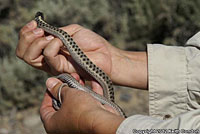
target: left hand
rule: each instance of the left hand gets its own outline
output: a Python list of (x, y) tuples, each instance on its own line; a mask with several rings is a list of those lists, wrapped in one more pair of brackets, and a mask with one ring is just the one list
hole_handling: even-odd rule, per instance
[[(62, 100), (62, 104), (61, 108), (57, 111), (56, 112), (52, 106), (52, 99), (51, 95), (53, 95), (56, 99), (57, 97), (58, 89), (62, 83), (61, 81), (55, 78), (49, 78), (46, 83), (48, 90), (45, 94), (40, 110), (40, 115), (47, 133), (98, 133), (116, 133), (117, 128), (124, 119), (116, 114), (119, 114), (110, 107), (108, 107), (103, 105), (99, 102), (95, 100), (92, 96), (85, 92), (75, 89), (64, 86), (61, 93)], [(96, 90), (101, 87), (96, 83), (97, 84), (92, 84), (92, 88), (96, 88)], [(76, 78), (80, 81), (78, 77)]]

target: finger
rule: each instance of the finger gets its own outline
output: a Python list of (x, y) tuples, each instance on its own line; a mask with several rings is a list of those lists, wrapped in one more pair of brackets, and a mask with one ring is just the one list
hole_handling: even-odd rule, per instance
[(78, 81), (80, 80), (80, 76), (76, 73), (72, 73), (71, 75)]
[(27, 49), (31, 44), (33, 41), (39, 37), (42, 37), (44, 35), (44, 31), (40, 28), (36, 28), (35, 30), (25, 33), (22, 37), (21, 35), (16, 51), (16, 53), (19, 58), (23, 58), (23, 56)]
[[(97, 50), (99, 47), (100, 49), (103, 44), (103, 42), (98, 43), (97, 41), (97, 44), (99, 45), (94, 45), (94, 43), (91, 43), (95, 41), (96, 43), (96, 38), (94, 38), (94, 33), (91, 31), (77, 24), (72, 24), (61, 28), (62, 29), (68, 33), (74, 40), (79, 46), (82, 50), (86, 51), (90, 50), (91, 51)], [(84, 34), (87, 33), (86, 35)], [(83, 38), (80, 38), (81, 37)]]
[(19, 35), (20, 33), (20, 37), (21, 36), (27, 32), (28, 32), (36, 28), (37, 26), (37, 25), (36, 21), (33, 20), (28, 23), (23, 27), (22, 28), (20, 31)]
[(92, 90), (101, 95), (103, 95), (103, 90), (101, 86), (100, 86), (98, 82), (94, 81), (92, 81)]
[(84, 82), (77, 73), (71, 73), (72, 76), (82, 85), (86, 84)]
[(28, 63), (32, 65), (37, 67), (42, 66), (42, 62), (41, 60), (42, 60), (44, 56), (43, 57), (42, 52), (43, 50), (54, 37), (50, 35), (50, 36), (45, 37), (41, 38), (39, 38), (30, 45), (27, 49), (23, 57), (24, 60)]
[(70, 36), (73, 36), (74, 34), (82, 29), (83, 29), (83, 27), (77, 24), (73, 24), (60, 28), (67, 32)]
[(43, 30), (38, 28), (36, 29), (35, 29), (37, 25), (35, 21), (31, 22), (33, 23), (32, 26), (33, 24), (33, 28), (28, 29), (27, 26), (24, 26), (20, 32), (20, 37), (18, 45), (17, 44), (16, 54), (19, 58), (23, 58), (23, 56), (26, 50), (29, 46), (35, 39), (44, 35), (44, 31)]
[[(58, 96), (58, 90), (62, 83), (59, 79), (51, 77), (52, 78), (48, 78), (46, 82), (46, 85), (49, 91), (54, 98), (58, 100), (59, 99)], [(63, 93), (63, 90), (62, 91)]]
[(45, 130), (48, 132), (52, 132), (56, 131), (57, 127), (58, 120), (59, 121), (61, 120), (60, 115), (61, 114), (55, 114), (59, 112), (55, 111), (53, 107), (52, 106), (52, 99), (49, 93), (50, 92), (46, 92), (40, 108), (40, 113), (41, 119), (44, 125)]
[(59, 51), (60, 51), (60, 49), (63, 45), (62, 41), (60, 39), (56, 38), (52, 40), (44, 50), (44, 54), (46, 58), (50, 58), (49, 57), (51, 58), (57, 56)]
[(48, 121), (53, 115), (56, 111), (55, 110), (52, 106), (52, 99), (48, 92), (46, 92), (44, 96), (44, 98), (41, 105), (40, 109), (40, 113), (41, 119), (44, 123), (44, 121), (48, 122)]
[(64, 45), (63, 44), (60, 39), (56, 38), (55, 38), (50, 42), (49, 42), (47, 46), (45, 48), (43, 54), (45, 58), (45, 60), (49, 66), (50, 66), (52, 70), (51, 71), (56, 73), (57, 72), (66, 72), (70, 73), (75, 72), (75, 70), (71, 63), (70, 57), (69, 55), (65, 53), (61, 54), (58, 52), (60, 52), (60, 48)]

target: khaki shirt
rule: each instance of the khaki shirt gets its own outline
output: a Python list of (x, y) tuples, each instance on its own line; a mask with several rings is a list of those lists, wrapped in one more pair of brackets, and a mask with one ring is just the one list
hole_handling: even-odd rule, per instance
[(186, 45), (184, 47), (172, 46), (167, 46), (159, 44), (147, 44), (148, 62), (148, 72), (149, 94), (149, 116), (139, 115), (134, 115), (129, 117), (122, 122), (117, 131), (117, 134), (132, 134), (169, 133), (173, 134), (184, 133), (186, 134), (191, 133), (195, 134), (200, 133), (200, 72), (200, 32), (199, 32), (187, 41)]

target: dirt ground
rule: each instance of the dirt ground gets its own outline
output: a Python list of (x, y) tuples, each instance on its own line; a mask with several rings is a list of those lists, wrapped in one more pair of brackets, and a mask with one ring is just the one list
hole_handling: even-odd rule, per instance
[[(45, 131), (41, 122), (39, 114), (39, 105), (38, 107), (30, 108), (24, 111), (17, 111), (14, 109), (10, 111), (9, 115), (5, 116), (0, 116), (0, 134), (45, 134)], [(140, 114), (147, 115), (148, 113), (148, 92), (143, 90), (135, 89), (124, 87), (116, 87), (115, 94), (115, 100), (117, 104), (121, 106), (121, 107), (125, 112), (127, 116), (135, 115), (136, 114)]]

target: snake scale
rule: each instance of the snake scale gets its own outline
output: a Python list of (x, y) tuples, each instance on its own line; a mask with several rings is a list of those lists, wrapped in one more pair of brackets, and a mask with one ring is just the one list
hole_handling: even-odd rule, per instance
[[(65, 83), (67, 83), (69, 87), (75, 88), (86, 92), (93, 96), (96, 99), (103, 104), (106, 104), (110, 106), (120, 113), (121, 117), (126, 117), (124, 112), (123, 111), (118, 105), (114, 103), (114, 90), (112, 82), (106, 73), (105, 73), (88, 58), (74, 41), (72, 37), (66, 32), (56, 27), (51, 25), (44, 21), (44, 16), (42, 12), (37, 12), (34, 19), (37, 23), (38, 27), (43, 29), (44, 31), (57, 37), (61, 40), (75, 62), (84, 70), (91, 76), (102, 86), (103, 90), (103, 96), (102, 96), (87, 88), (79, 84), (73, 77), (68, 74), (64, 73), (56, 77), (58, 78)], [(53, 100), (54, 104), (53, 102), (55, 108), (57, 109), (61, 106), (58, 106), (59, 102), (55, 103), (57, 100)]]

